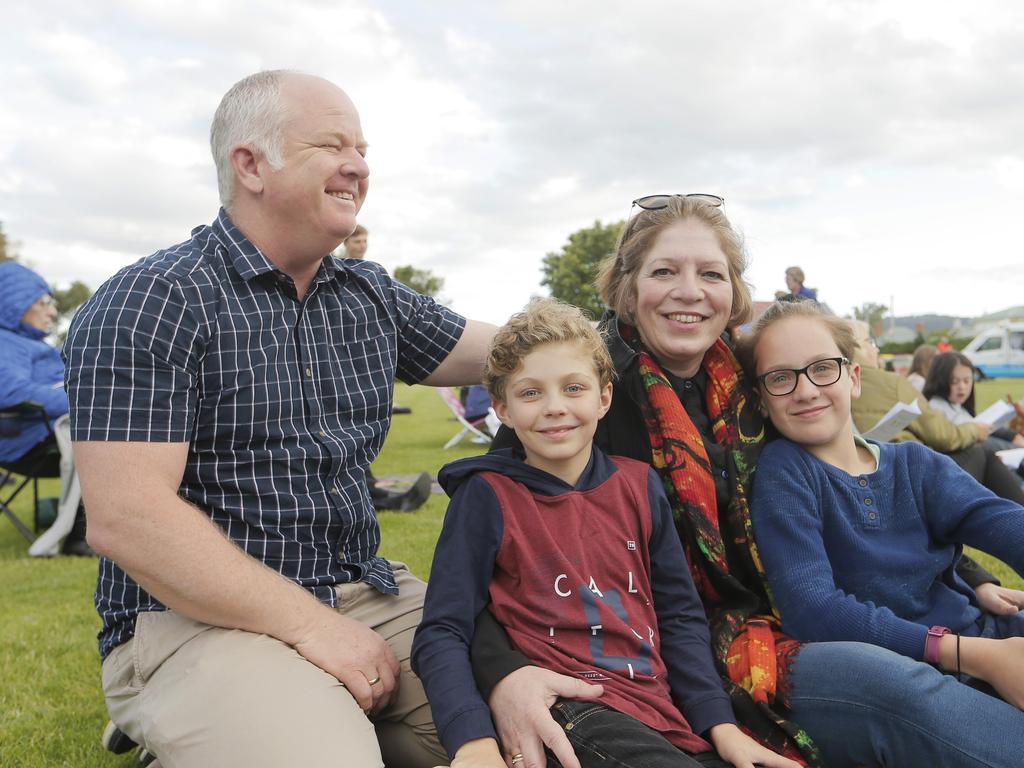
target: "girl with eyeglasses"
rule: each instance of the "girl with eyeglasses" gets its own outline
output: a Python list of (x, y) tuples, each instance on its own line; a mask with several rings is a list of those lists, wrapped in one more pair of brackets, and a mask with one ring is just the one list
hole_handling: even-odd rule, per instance
[[(848, 323), (805, 304), (774, 304), (743, 340), (740, 355), (758, 385), (759, 407), (781, 436), (763, 449), (754, 482), (751, 514), (755, 539), (784, 632), (805, 643), (852, 641), (876, 645), (912, 660), (916, 677), (946, 698), (949, 718), (972, 718), (975, 738), (993, 753), (984, 764), (1020, 764), (1024, 727), (1024, 610), (996, 616), (982, 611), (973, 591), (954, 572), (964, 543), (994, 554), (1024, 576), (1024, 508), (991, 493), (961, 470), (951, 459), (916, 443), (878, 444), (856, 435), (851, 414), (851, 401), (860, 395), (860, 369), (852, 360), (857, 341)], [(908, 701), (908, 714), (923, 702)]]

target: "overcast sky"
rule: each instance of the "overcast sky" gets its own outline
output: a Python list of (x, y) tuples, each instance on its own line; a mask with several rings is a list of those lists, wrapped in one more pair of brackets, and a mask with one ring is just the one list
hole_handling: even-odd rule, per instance
[(242, 76), (262, 68), (293, 68), (330, 78), (353, 96), (370, 143), (371, 190), (359, 219), (371, 230), (369, 256), (389, 268), (410, 263), (442, 275), (452, 307), (477, 318), (501, 322), (541, 289), (540, 260), (580, 227), (626, 217), (631, 199), (651, 192), (714, 192), (726, 197), (726, 212), (746, 236), (756, 299), (784, 288), (783, 269), (800, 264), (824, 301), (841, 314), (866, 301), (894, 302), (897, 315), (928, 312), (974, 315), (1024, 303), (1024, 276), (1019, 233), (1024, 192), (1024, 4), (1010, 2), (750, 0), (739, 2), (560, 0), (502, 2), (294, 0), (225, 0), (188, 4), (153, 0), (17, 1), (4, 5), (0, 42), (4, 101), (0, 114), (0, 221), (24, 258), (53, 283), (83, 280), (94, 287), (123, 265), (187, 237), (191, 228), (214, 220), (219, 202), (207, 141), (209, 121), (223, 92)]

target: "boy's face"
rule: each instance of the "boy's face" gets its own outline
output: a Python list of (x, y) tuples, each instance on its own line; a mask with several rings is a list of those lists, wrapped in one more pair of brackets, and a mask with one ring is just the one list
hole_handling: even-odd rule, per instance
[(525, 448), (526, 463), (558, 477), (574, 486), (590, 458), (592, 441), (598, 421), (607, 411), (611, 400), (611, 384), (601, 385), (592, 359), (582, 353), (578, 345), (570, 343), (549, 343), (537, 347), (524, 358), (520, 366), (507, 380), (503, 402), (494, 402), (495, 411), (503, 423), (514, 430)]
[[(824, 386), (814, 385), (805, 374), (799, 374), (795, 390), (788, 395), (776, 396), (769, 394), (761, 383), (759, 390), (762, 412), (769, 417), (781, 434), (823, 459), (822, 452), (853, 439), (851, 401), (860, 395), (859, 365), (844, 366), (835, 384)], [(755, 351), (757, 376), (779, 369), (800, 369), (814, 361), (842, 356), (828, 328), (814, 318), (794, 317), (778, 321), (763, 332)]]

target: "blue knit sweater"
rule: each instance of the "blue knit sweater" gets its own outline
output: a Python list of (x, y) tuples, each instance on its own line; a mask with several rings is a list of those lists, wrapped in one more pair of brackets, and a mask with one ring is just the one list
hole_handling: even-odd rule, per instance
[(780, 439), (764, 447), (756, 473), (751, 510), (756, 541), (786, 633), (804, 641), (852, 640), (876, 644), (921, 661), (928, 626), (943, 625), (960, 634), (978, 634), (974, 623), (980, 614), (972, 591), (953, 571), (965, 543), (999, 557), (1019, 573), (1024, 573), (1024, 509), (996, 496), (972, 479), (947, 457), (916, 443), (880, 444), (879, 466), (874, 473), (854, 476), (821, 461), (788, 440)]

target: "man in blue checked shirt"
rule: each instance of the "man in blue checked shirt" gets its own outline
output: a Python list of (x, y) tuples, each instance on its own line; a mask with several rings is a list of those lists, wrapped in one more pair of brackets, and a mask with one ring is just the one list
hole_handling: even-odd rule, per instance
[(423, 691), (406, 662), (426, 587), (403, 566), (377, 557), (380, 534), (363, 475), (383, 444), (390, 417), (394, 378), (439, 386), (477, 382), (493, 327), (464, 318), (393, 281), (376, 263), (335, 260), (330, 254), (352, 231), (367, 189), (366, 146), (357, 112), (344, 91), (317, 77), (279, 71), (254, 74), (231, 87), (217, 110), (210, 133), (222, 206), (213, 224), (194, 229), (190, 239), (143, 259), (114, 275), (77, 314), (65, 344), (73, 439), (88, 516), (88, 541), (102, 556), (97, 589), (104, 690), (113, 723), (167, 764), (196, 766), (379, 765), (431, 766), (444, 761)]

